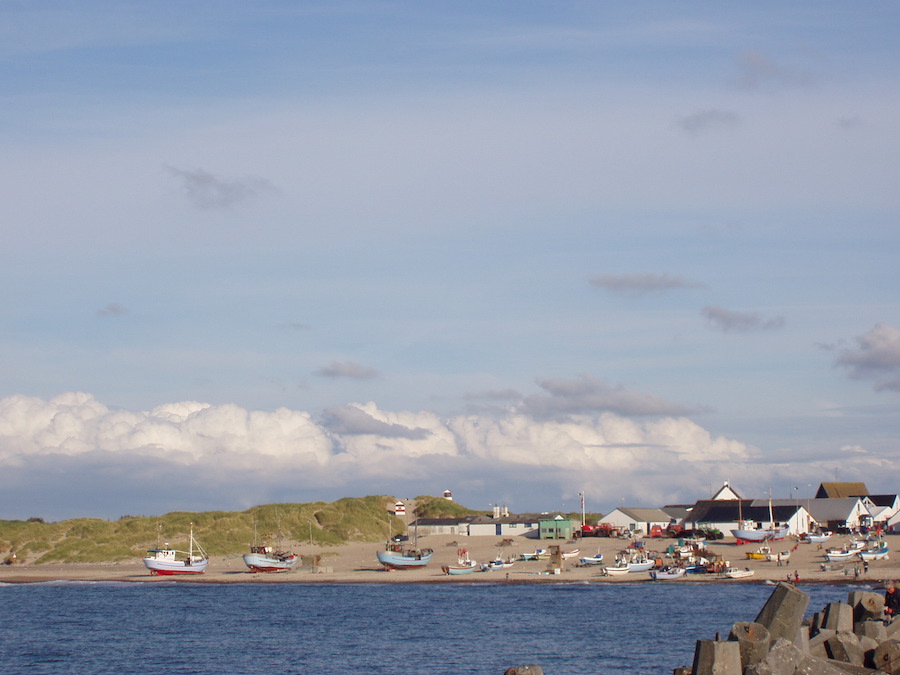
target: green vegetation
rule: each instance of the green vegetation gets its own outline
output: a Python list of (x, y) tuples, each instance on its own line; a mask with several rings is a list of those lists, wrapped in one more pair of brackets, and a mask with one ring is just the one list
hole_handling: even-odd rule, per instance
[(142, 556), (147, 549), (166, 542), (179, 549), (186, 547), (191, 525), (196, 539), (210, 555), (235, 555), (243, 553), (253, 541), (290, 544), (310, 542), (320, 546), (338, 545), (350, 541), (380, 541), (404, 531), (404, 521), (389, 514), (387, 509), (396, 501), (392, 497), (371, 496), (360, 498), (348, 498), (329, 503), (324, 502), (275, 504), (257, 506), (241, 512), (173, 512), (160, 516), (124, 516), (117, 521), (84, 518), (48, 523), (33, 518), (28, 521), (0, 521), (0, 561), (13, 551), (21, 562), (45, 563), (74, 562), (90, 563), (119, 561)]
[(457, 503), (441, 497), (423, 496), (416, 497), (416, 511), (415, 515), (420, 518), (443, 518), (464, 517), (472, 515), (489, 515), (489, 512), (469, 509)]

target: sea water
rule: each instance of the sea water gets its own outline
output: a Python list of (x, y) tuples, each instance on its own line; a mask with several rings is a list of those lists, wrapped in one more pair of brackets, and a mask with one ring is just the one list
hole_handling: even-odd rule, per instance
[[(676, 666), (691, 664), (696, 640), (726, 637), (734, 621), (752, 621), (775, 587), (766, 584), (675, 581), (670, 583), (450, 584), (222, 584), (164, 581), (152, 583), (82, 582), (0, 585), (0, 665), (3, 673), (268, 673), (314, 675), (333, 673), (499, 674), (514, 665), (539, 664), (547, 675), (625, 673), (632, 674), (671, 673)], [(799, 585), (812, 596), (809, 612), (845, 598), (857, 586)]]

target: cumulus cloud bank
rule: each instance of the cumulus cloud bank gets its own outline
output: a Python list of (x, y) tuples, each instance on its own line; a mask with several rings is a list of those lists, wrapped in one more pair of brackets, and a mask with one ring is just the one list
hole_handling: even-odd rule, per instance
[[(772, 467), (752, 445), (713, 434), (685, 416), (662, 414), (639, 420), (611, 411), (584, 413), (590, 405), (555, 406), (553, 418), (535, 417), (527, 405), (500, 415), (461, 415), (445, 419), (429, 411), (384, 411), (372, 402), (327, 409), (320, 419), (298, 410), (250, 411), (237, 406), (184, 401), (140, 412), (110, 409), (87, 393), (67, 393), (48, 400), (20, 395), (0, 399), (0, 516), (14, 519), (37, 515), (54, 519), (88, 515), (110, 517), (131, 514), (152, 515), (174, 510), (236, 509), (277, 501), (312, 501), (373, 494), (412, 496), (453, 489), (462, 503), (478, 508), (502, 501), (519, 512), (560, 508), (564, 499), (588, 488), (594, 502), (618, 503), (621, 498), (644, 505), (690, 502), (707, 494), (710, 486), (740, 476), (743, 489), (761, 493), (771, 485)], [(588, 378), (568, 381), (543, 381), (546, 396), (578, 401), (595, 396), (615, 398), (623, 393)], [(890, 470), (888, 461), (863, 452), (858, 473)], [(814, 464), (805, 460), (796, 467), (782, 466), (779, 471), (816, 471)], [(846, 460), (840, 460), (842, 473), (848, 473)], [(820, 471), (832, 471), (825, 461)]]
[[(431, 412), (384, 411), (372, 402), (328, 409), (318, 421), (310, 413), (283, 408), (268, 412), (190, 401), (168, 404), (140, 412), (110, 409), (87, 393), (67, 393), (47, 400), (17, 394), (0, 400), (0, 506), (4, 515), (19, 514), (25, 502), (29, 513), (53, 517), (97, 514), (158, 513), (176, 509), (239, 508), (274, 500), (303, 501), (357, 495), (438, 493), (447, 486), (475, 501), (504, 498), (521, 510), (551, 508), (560, 495), (591, 480), (600, 487), (613, 480), (617, 495), (634, 474), (641, 473), (640, 489), (650, 493), (685, 461), (703, 465), (702, 476), (716, 475), (719, 462), (740, 463), (753, 457), (755, 450), (738, 441), (714, 436), (686, 417), (662, 417), (640, 423), (613, 412), (582, 414), (583, 405), (567, 406), (574, 413), (541, 420), (529, 413), (529, 405), (502, 416), (463, 415), (445, 419)], [(614, 398), (622, 394), (586, 379), (568, 384), (544, 381), (545, 388), (577, 399), (596, 395)], [(682, 488), (692, 490), (692, 478)]]

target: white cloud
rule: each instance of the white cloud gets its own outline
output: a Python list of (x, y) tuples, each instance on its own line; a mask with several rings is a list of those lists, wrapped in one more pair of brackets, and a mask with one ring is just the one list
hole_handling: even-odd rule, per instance
[[(587, 489), (593, 501), (615, 504), (622, 498), (645, 505), (692, 501), (705, 496), (711, 487), (741, 475), (741, 489), (762, 495), (772, 483), (773, 462), (745, 443), (713, 434), (685, 416), (665, 416), (639, 421), (614, 413), (571, 415), (564, 419), (538, 419), (523, 412), (494, 416), (471, 415), (442, 418), (429, 411), (383, 411), (373, 402), (332, 409), (321, 424), (305, 412), (282, 408), (271, 412), (245, 410), (237, 406), (179, 402), (140, 412), (111, 410), (86, 393), (67, 393), (48, 400), (18, 395), (0, 399), (0, 513), (3, 517), (153, 514), (169, 511), (243, 508), (273, 501), (331, 500), (346, 496), (436, 494), (450, 486), (463, 503), (474, 507), (501, 500), (521, 511), (559, 508), (561, 496)], [(844, 448), (833, 456), (792, 466), (790, 475), (833, 475), (838, 469), (848, 480), (871, 470), (895, 470), (894, 461), (852, 448)]]

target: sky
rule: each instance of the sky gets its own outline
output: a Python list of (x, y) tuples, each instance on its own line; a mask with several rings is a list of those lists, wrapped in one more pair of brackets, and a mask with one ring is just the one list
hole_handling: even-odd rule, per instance
[(0, 518), (111, 518), (382, 494), (405, 498), (452, 490), (456, 501), (479, 510), (502, 504), (514, 512), (578, 510), (583, 492), (587, 511), (694, 502), (728, 482), (745, 497), (807, 498), (822, 481), (864, 481), (873, 493), (900, 492), (900, 132), (900, 9), (895, 2), (623, 3), (524, 1), (430, 3), (383, 1), (30, 2), (0, 1), (0, 179), (5, 186), (0, 219)]

